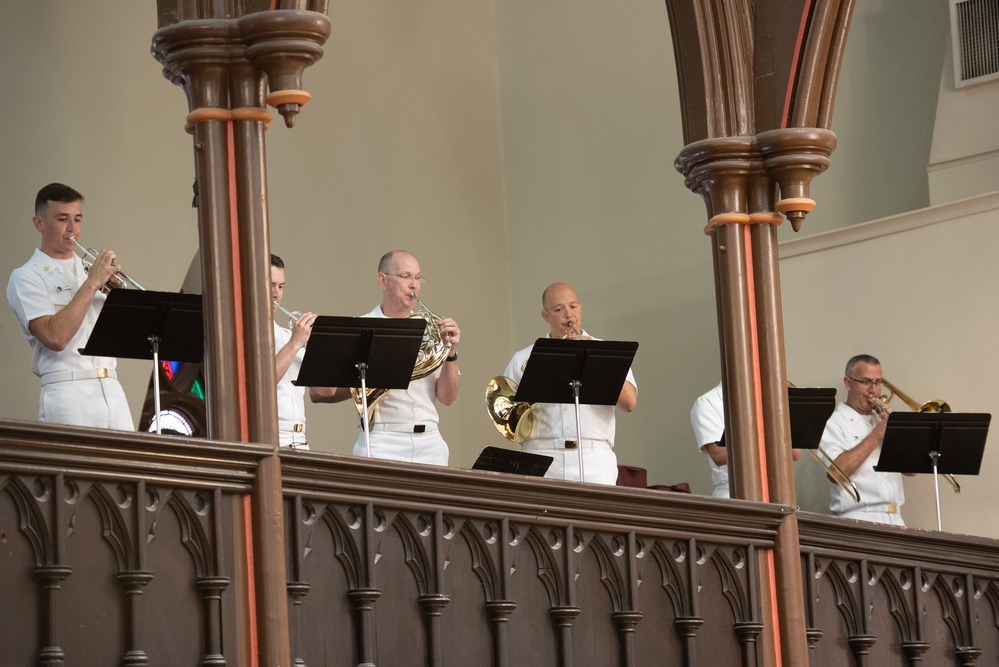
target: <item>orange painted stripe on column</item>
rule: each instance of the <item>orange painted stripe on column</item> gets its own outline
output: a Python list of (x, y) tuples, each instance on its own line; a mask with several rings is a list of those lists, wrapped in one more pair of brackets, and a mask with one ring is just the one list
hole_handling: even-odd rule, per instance
[(258, 652), (258, 641), (256, 611), (254, 562), (252, 532), (251, 499), (250, 495), (244, 495), (244, 524), (245, 536), (244, 551), (246, 555), (247, 574), (250, 654), (251, 658), (251, 667), (258, 667), (259, 663)]
[[(755, 288), (755, 278), (752, 259), (752, 239), (749, 225), (743, 225), (745, 256), (744, 260), (746, 268), (749, 311), (752, 354), (752, 364), (754, 391), (756, 398), (755, 410), (757, 418), (757, 444), (763, 444), (765, 439), (765, 434), (762, 404), (762, 389), (759, 347), (759, 342)], [(766, 461), (766, 448), (758, 445), (757, 450), (759, 461), (762, 484), (762, 502), (770, 502)]]
[(770, 580), (770, 591), (772, 616), (771, 621), (771, 626), (773, 629), (776, 667), (781, 667), (782, 663), (782, 658), (780, 624), (776, 584), (775, 555), (774, 549), (766, 550)]
[(795, 82), (798, 72), (799, 59), (801, 46), (807, 29), (807, 22), (810, 15), (812, 0), (806, 0), (803, 6), (801, 18), (794, 48), (786, 93), (785, 100), (781, 122), (781, 128), (786, 128), (789, 120), (791, 97), (795, 86)]
[(233, 122), (229, 121), (227, 125), (228, 157), (228, 180), (231, 248), (232, 248), (233, 288), (235, 315), (235, 331), (237, 386), (240, 424), (240, 441), (249, 442), (248, 409), (248, 402), (246, 390), (247, 378), (244, 344), (244, 329), (242, 313), (241, 276), (241, 267), (239, 258), (238, 205)]
[[(743, 227), (749, 308), (750, 326), (752, 345), (752, 357), (753, 379), (755, 388), (757, 421), (757, 449), (759, 460), (763, 502), (769, 502), (770, 498), (766, 456), (764, 423), (762, 405), (762, 388), (757, 321), (757, 308), (755, 288), (755, 277), (752, 259), (752, 239), (749, 224)], [(769, 574), (769, 588), (771, 615), (771, 626), (774, 639), (776, 667), (781, 667), (782, 663), (778, 601), (776, 585), (775, 554), (773, 549), (765, 550)]]

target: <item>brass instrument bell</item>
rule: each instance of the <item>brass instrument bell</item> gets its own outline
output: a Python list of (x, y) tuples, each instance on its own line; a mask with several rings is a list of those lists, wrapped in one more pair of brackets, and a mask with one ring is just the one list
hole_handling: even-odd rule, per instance
[(524, 441), (530, 436), (533, 426), (533, 404), (513, 400), (519, 386), (510, 378), (503, 376), (496, 376), (487, 383), (485, 398), (487, 412), (497, 430), (507, 439), (519, 443)]

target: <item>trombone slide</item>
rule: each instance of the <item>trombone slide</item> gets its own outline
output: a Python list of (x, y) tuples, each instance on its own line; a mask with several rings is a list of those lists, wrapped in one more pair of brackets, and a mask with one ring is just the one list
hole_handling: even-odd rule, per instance
[(816, 448), (808, 450), (815, 459), (825, 470), (828, 477), (842, 488), (859, 504), (861, 504), (861, 497), (859, 489), (849, 476), (848, 476), (821, 446)]

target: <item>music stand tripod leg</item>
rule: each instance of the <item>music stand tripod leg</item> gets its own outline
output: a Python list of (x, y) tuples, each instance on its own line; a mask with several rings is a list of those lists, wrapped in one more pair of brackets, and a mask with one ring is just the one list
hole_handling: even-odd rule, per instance
[(942, 531), (939, 484), (938, 463), (940, 453), (936, 451), (931, 451), (930, 455), (933, 465), (933, 471), (935, 490), (936, 513), (937, 519), (937, 527), (938, 531)]
[(573, 380), (571, 384), (574, 396), (577, 445), (577, 455), (579, 471), (579, 481), (585, 481), (584, 473), (583, 450), (583, 444), (581, 434), (580, 403), (579, 404), (580, 386), (581, 384), (579, 380)]
[(153, 357), (154, 405), (154, 416), (156, 427), (155, 432), (161, 435), (161, 410), (160, 393), (159, 370), (159, 362), (158, 349), (160, 340), (158, 336), (153, 335), (148, 338), (151, 345)]
[(362, 411), (362, 424), (365, 440), (366, 456), (371, 459), (370, 434), (370, 423), (368, 413), (368, 405), (366, 387), (366, 363), (361, 362), (356, 365), (358, 369), (361, 383)]

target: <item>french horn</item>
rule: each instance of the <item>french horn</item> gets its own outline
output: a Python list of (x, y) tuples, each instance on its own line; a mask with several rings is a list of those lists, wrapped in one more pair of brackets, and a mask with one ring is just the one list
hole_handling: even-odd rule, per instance
[[(410, 293), (422, 309), (411, 313), (406, 318), (414, 319), (419, 318), (426, 321), (423, 338), (414, 366), (410, 381), (425, 377), (437, 370), (451, 353), (452, 345), (450, 340), (440, 329), (439, 321), (444, 318), (431, 311), (419, 298), (415, 292)], [(373, 388), (367, 388), (366, 392), (369, 420), (372, 415), (374, 403), (388, 393), (389, 389)], [(350, 391), (357, 411), (360, 416), (364, 409), (360, 388), (352, 387)]]
[(519, 386), (511, 379), (504, 376), (496, 376), (487, 383), (485, 398), (487, 413), (497, 429), (505, 438), (517, 443), (523, 442), (530, 436), (533, 426), (533, 415), (532, 411), (534, 404), (513, 400)]

